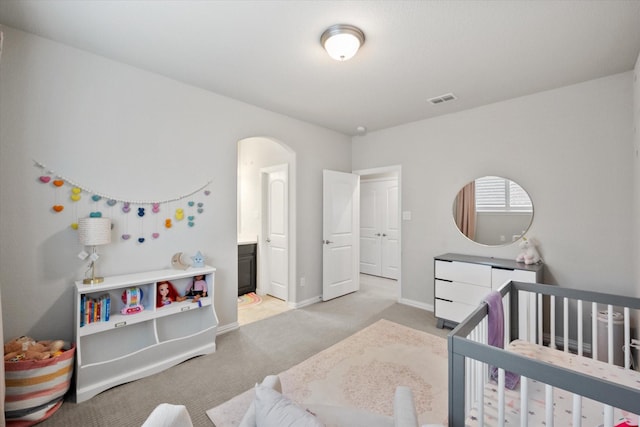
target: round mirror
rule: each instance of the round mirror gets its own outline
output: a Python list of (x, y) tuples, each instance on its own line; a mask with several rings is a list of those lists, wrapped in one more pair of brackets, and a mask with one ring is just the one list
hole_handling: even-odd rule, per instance
[(464, 236), (477, 243), (490, 246), (498, 246), (510, 244), (521, 238), (527, 231), (532, 223), (533, 215), (533, 204), (527, 192), (517, 183), (506, 178), (495, 176), (486, 176), (477, 179), (464, 186), (458, 193), (453, 204), (453, 216), (456, 226)]

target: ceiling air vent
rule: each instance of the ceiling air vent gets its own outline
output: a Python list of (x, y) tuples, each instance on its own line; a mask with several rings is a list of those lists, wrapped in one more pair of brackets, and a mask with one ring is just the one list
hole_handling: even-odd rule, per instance
[(452, 93), (448, 93), (443, 95), (431, 98), (428, 100), (431, 104), (436, 105), (457, 99), (455, 95)]

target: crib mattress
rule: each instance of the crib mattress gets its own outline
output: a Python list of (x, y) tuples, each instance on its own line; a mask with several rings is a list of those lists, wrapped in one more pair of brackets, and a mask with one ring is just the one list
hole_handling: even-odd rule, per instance
[[(584, 357), (537, 345), (526, 341), (516, 340), (509, 345), (508, 350), (525, 356), (613, 382), (626, 385), (633, 388), (640, 389), (640, 372), (624, 369), (620, 367)], [(529, 403), (527, 420), (530, 426), (545, 425), (545, 384), (529, 379), (528, 384)], [(554, 412), (554, 425), (572, 425), (573, 411), (573, 394), (555, 387), (553, 392)], [(497, 425), (498, 406), (498, 387), (493, 381), (484, 386), (484, 418), (485, 426), (492, 426)], [(505, 389), (505, 425), (520, 426), (520, 385), (513, 390)], [(582, 398), (582, 426), (597, 426), (603, 425), (603, 405), (590, 399)], [(466, 421), (466, 426), (471, 427), (479, 426), (478, 412), (475, 407), (470, 413)], [(624, 420), (626, 414), (619, 410), (614, 409), (614, 425)]]

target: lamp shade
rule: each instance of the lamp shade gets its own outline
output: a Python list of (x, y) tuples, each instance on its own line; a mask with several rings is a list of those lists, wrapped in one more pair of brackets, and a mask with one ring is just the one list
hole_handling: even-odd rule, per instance
[(111, 222), (109, 218), (103, 218), (87, 217), (85, 218), (81, 218), (78, 223), (78, 231), (79, 241), (82, 245), (89, 246), (94, 246), (108, 244), (111, 242)]

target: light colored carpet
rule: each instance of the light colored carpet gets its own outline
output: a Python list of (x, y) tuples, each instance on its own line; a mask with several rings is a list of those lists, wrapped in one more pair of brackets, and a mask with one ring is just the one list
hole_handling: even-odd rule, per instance
[[(298, 403), (316, 403), (357, 408), (384, 415), (393, 415), (393, 396), (397, 385), (406, 385), (412, 389), (420, 423), (446, 423), (447, 413), (447, 345), (445, 339), (386, 320), (382, 319), (293, 367), (279, 374), (282, 383), (283, 393)], [(209, 410), (207, 414), (217, 427), (228, 427), (237, 426), (253, 397), (252, 388), (225, 403)]]

